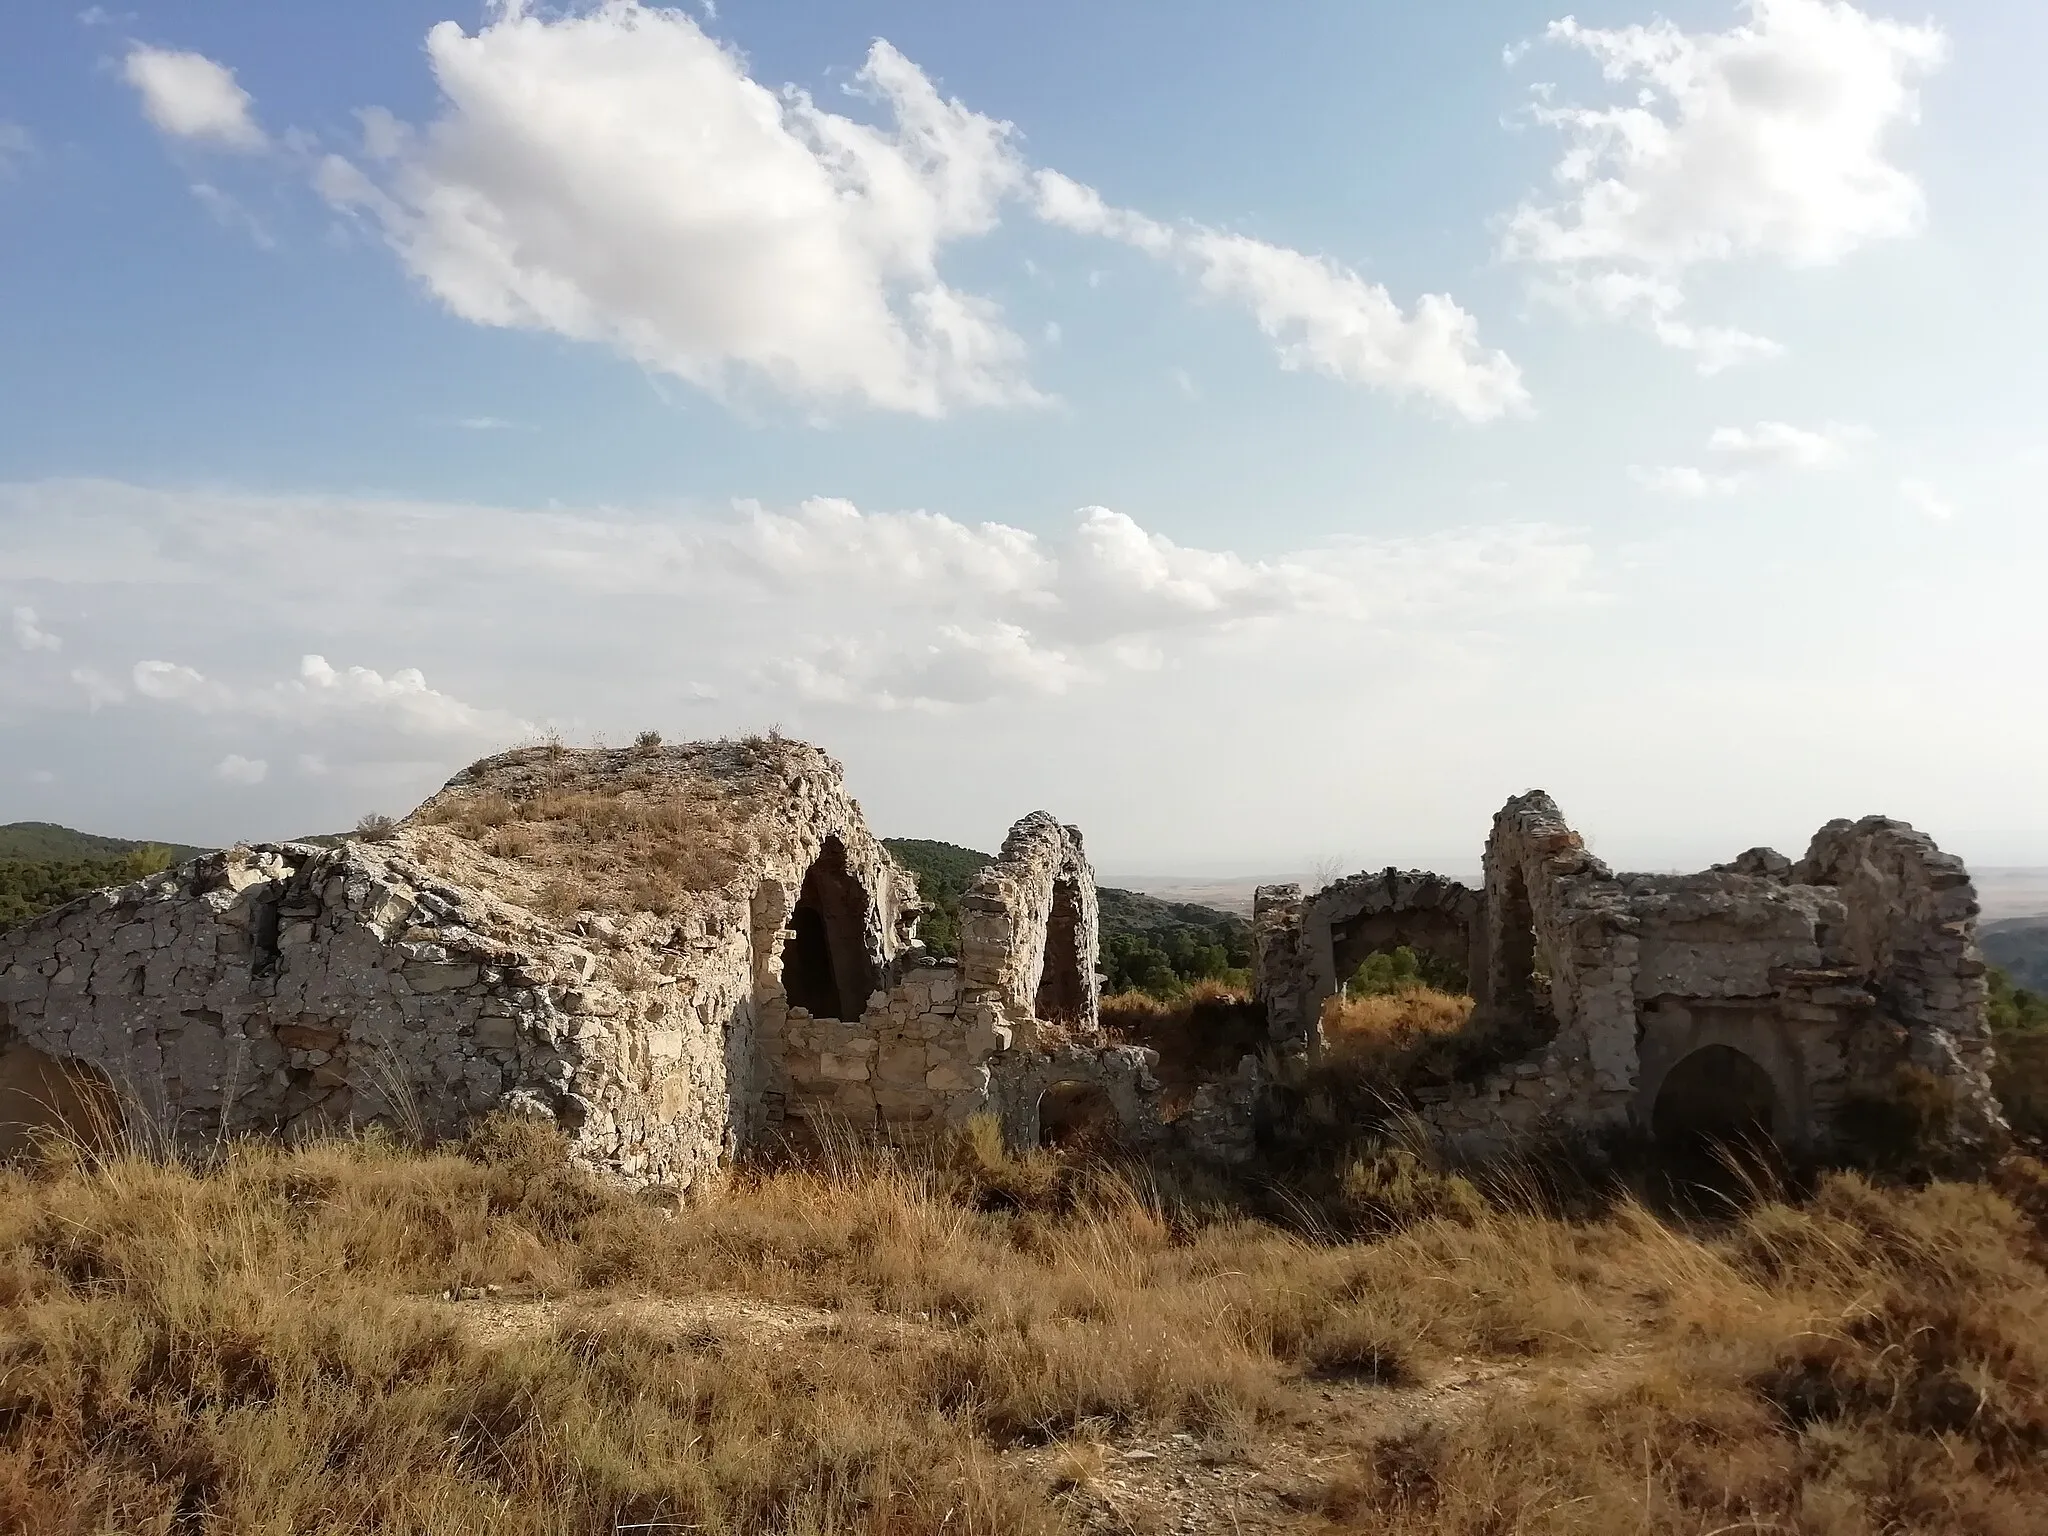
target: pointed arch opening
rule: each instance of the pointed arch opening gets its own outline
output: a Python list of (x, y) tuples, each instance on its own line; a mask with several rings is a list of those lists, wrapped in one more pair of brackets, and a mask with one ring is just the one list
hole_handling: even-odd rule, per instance
[(876, 969), (867, 944), (873, 898), (848, 869), (845, 846), (836, 836), (826, 837), (818, 856), (807, 871), (791, 919), (782, 954), (782, 983), (790, 1007), (805, 1009), (815, 1017), (851, 1022), (859, 1020), (876, 985)]
[(1042, 1020), (1072, 1025), (1082, 1023), (1087, 1013), (1087, 985), (1082, 969), (1081, 925), (1083, 920), (1081, 892), (1077, 880), (1065, 876), (1055, 883), (1049, 914), (1043, 961), (1034, 999), (1034, 1013)]
[(1506, 870), (1494, 941), (1493, 967), (1495, 976), (1494, 1003), (1504, 1012), (1516, 1018), (1531, 1016), (1547, 1009), (1549, 999), (1539, 996), (1538, 947), (1533, 908), (1525, 876), (1519, 865), (1512, 865)]

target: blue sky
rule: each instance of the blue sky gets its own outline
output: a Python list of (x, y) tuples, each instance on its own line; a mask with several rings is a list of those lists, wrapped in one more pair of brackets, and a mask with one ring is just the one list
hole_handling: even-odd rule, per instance
[(2042, 520), (2048, 110), (2028, 72), (2048, 41), (2048, 10), (2011, 0), (1909, 12), (1823, 0), (1641, 6), (1298, 4), (1286, 8), (747, 4), (703, 8), (245, 3), (33, 9), (0, 47), (0, 695), (0, 813), (194, 841), (291, 834), (410, 804), (471, 756), (544, 729), (616, 739), (653, 724), (674, 738), (781, 725), (834, 749), (882, 830), (989, 844), (1040, 803), (1087, 827), (1099, 862), (1124, 870), (1247, 871), (1470, 858), (1501, 799), (1539, 783), (1620, 863), (1690, 864), (1873, 810), (1909, 817), (1981, 862), (2044, 862)]

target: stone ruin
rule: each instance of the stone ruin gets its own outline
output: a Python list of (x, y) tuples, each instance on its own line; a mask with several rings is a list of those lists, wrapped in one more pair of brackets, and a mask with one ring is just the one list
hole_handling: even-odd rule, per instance
[(1990, 1086), (1983, 969), (1974, 948), (1975, 895), (1961, 863), (1898, 821), (1830, 822), (1798, 864), (1762, 848), (1699, 875), (1617, 875), (1591, 854), (1543, 793), (1512, 799), (1494, 821), (1481, 891), (1413, 870), (1352, 876), (1306, 898), (1296, 886), (1261, 887), (1254, 916), (1255, 976), (1272, 1049), (1199, 1088), (1169, 1125), (1150, 1049), (1109, 1042), (1098, 1015), (1096, 884), (1079, 833), (1043, 811), (1020, 820), (962, 901), (958, 958), (934, 958), (919, 941), (916, 884), (869, 831), (836, 763), (816, 748), (774, 736), (671, 747), (522, 749), (473, 764), (381, 840), (242, 845), (125, 887), (98, 892), (0, 936), (0, 1121), (79, 1121), (87, 1108), (184, 1143), (384, 1122), (436, 1138), (496, 1109), (552, 1119), (585, 1162), (639, 1182), (685, 1187), (735, 1156), (855, 1130), (905, 1137), (955, 1129), (989, 1115), (1012, 1146), (1033, 1146), (1077, 1097), (1093, 1099), (1131, 1142), (1237, 1162), (1254, 1153), (1268, 1062), (1317, 1052), (1324, 1004), (1366, 956), (1406, 944), (1469, 978), (1477, 1025), (1506, 1025), (1547, 1042), (1525, 1058), (1413, 1095), (1419, 1120), (1446, 1145), (1481, 1155), (1561, 1131), (1751, 1126), (1792, 1144), (1826, 1143), (1844, 1106), (1910, 1063), (1949, 1087), (1959, 1140), (1989, 1145), (2003, 1129)]
[(992, 1114), (1016, 1144), (1037, 1144), (1040, 1101), (1057, 1085), (1085, 1085), (1140, 1137), (1158, 1121), (1150, 1052), (1107, 1044), (1098, 1023), (1096, 888), (1079, 833), (1041, 812), (1020, 820), (963, 901), (959, 959), (934, 959), (916, 939), (917, 887), (869, 831), (835, 761), (806, 744), (776, 738), (614, 750), (525, 749), (474, 764), (380, 841), (242, 845), (119, 889), (103, 890), (0, 936), (0, 1089), (15, 1088), (7, 1120), (72, 1119), (88, 1100), (175, 1142), (261, 1132), (297, 1135), (377, 1120), (439, 1137), (499, 1108), (554, 1119), (584, 1161), (634, 1180), (686, 1187), (723, 1160), (784, 1140), (816, 1140), (838, 1126), (918, 1132)]
[(1991, 1084), (1984, 966), (1975, 948), (1976, 893), (1962, 862), (1904, 823), (1880, 817), (1829, 822), (1797, 863), (1763, 847), (1699, 874), (1618, 874), (1589, 852), (1546, 793), (1517, 796), (1497, 815), (1484, 853), (1482, 891), (1416, 871), (1354, 876), (1306, 898), (1297, 886), (1261, 887), (1254, 907), (1257, 983), (1277, 1049), (1314, 1054), (1324, 1004), (1367, 954), (1403, 943), (1466, 969), (1474, 999), (1473, 1024), (1548, 1037), (1536, 1052), (1495, 1066), (1479, 1079), (1417, 1090), (1416, 1115), (1440, 1141), (1477, 1156), (1557, 1133), (1629, 1129), (1665, 1138), (1761, 1130), (1786, 1147), (1820, 1148), (1836, 1139), (1849, 1105), (1894, 1092), (1900, 1067), (1919, 1068), (1944, 1088), (1952, 1138), (1964, 1148), (1994, 1146), (2005, 1129)]

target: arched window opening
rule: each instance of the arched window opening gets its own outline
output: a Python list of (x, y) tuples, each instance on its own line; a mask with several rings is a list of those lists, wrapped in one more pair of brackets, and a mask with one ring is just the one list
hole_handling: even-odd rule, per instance
[(1466, 965), (1471, 946), (1470, 929), (1448, 913), (1426, 911), (1368, 914), (1331, 927), (1335, 980), (1342, 991), (1397, 992), (1421, 986), (1455, 995), (1469, 993), (1473, 982)]
[(1121, 1123), (1109, 1094), (1095, 1083), (1064, 1081), (1049, 1086), (1041, 1097), (1038, 1110), (1040, 1146), (1074, 1148), (1086, 1145), (1106, 1145), (1116, 1140)]
[(1494, 970), (1499, 982), (1494, 1002), (1512, 1015), (1532, 1015), (1548, 1009), (1548, 998), (1540, 995), (1538, 968), (1538, 947), (1532, 906), (1521, 868), (1510, 866), (1505, 882), (1503, 909), (1499, 918)]
[(1672, 1068), (1660, 1088), (1652, 1112), (1652, 1130), (1661, 1148), (1688, 1154), (1716, 1146), (1761, 1145), (1768, 1143), (1776, 1127), (1776, 1093), (1768, 1073), (1751, 1057), (1727, 1045), (1714, 1044), (1697, 1049)]
[(1039, 1019), (1067, 1024), (1081, 1023), (1086, 1015), (1087, 997), (1081, 957), (1081, 897), (1077, 882), (1064, 877), (1055, 884), (1049, 916), (1042, 969), (1035, 996), (1034, 1011)]
[(866, 891), (848, 870), (844, 845), (835, 837), (828, 837), (805, 877), (785, 941), (782, 958), (782, 984), (790, 1006), (808, 1010), (813, 1016), (850, 1022), (859, 1020), (875, 987), (875, 968), (868, 952), (867, 935), (870, 900)]

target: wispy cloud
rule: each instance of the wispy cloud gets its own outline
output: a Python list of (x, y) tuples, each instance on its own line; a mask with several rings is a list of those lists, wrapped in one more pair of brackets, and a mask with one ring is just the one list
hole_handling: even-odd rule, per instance
[(59, 651), (62, 647), (61, 639), (41, 626), (36, 610), (27, 606), (15, 606), (11, 615), (11, 629), (17, 647), (24, 651)]
[(1638, 323), (1667, 345), (1692, 354), (1704, 373), (1782, 351), (1776, 342), (1725, 326), (1701, 325), (1687, 317), (1687, 278), (1698, 267), (1741, 260), (1769, 260), (1803, 268), (1833, 264), (1866, 243), (1915, 234), (1925, 221), (1924, 195), (1915, 179), (1889, 157), (1889, 136), (1918, 117), (1917, 79), (1942, 64), (1948, 47), (1939, 27), (1878, 20), (1843, 0), (1744, 0), (1744, 21), (1722, 33), (1688, 33), (1666, 20), (1611, 29), (1587, 27), (1570, 17), (1550, 24), (1544, 39), (1591, 57), (1615, 98), (1606, 105), (1561, 104), (1552, 85), (1537, 86), (1529, 111), (1533, 121), (1561, 132), (1565, 147), (1554, 168), (1555, 200), (1526, 199), (1504, 219), (1503, 254), (1546, 273), (1537, 290), (1579, 312)]
[(1331, 259), (1195, 224), (1175, 226), (1106, 203), (1097, 191), (1053, 171), (1040, 171), (1035, 180), (1038, 217), (1075, 232), (1116, 241), (1187, 269), (1205, 294), (1245, 304), (1286, 368), (1316, 372), (1343, 382), (1423, 397), (1478, 422), (1527, 409), (1528, 397), (1518, 368), (1506, 354), (1481, 347), (1476, 319), (1445, 295), (1428, 294), (1405, 312), (1384, 285), (1371, 283)]
[(1953, 502), (1927, 481), (1916, 478), (1905, 478), (1899, 484), (1900, 495), (1915, 509), (1932, 520), (1943, 522), (1950, 521), (1956, 516), (1957, 508)]
[(1721, 427), (1711, 433), (1705, 447), (1718, 466), (1714, 470), (1693, 465), (1631, 466), (1630, 476), (1649, 490), (1692, 499), (1736, 493), (1764, 474), (1809, 472), (1842, 466), (1874, 435), (1865, 427), (1832, 422), (1812, 430), (1777, 421), (1762, 421), (1750, 426)]
[(146, 118), (166, 136), (244, 151), (262, 150), (269, 140), (254, 118), (252, 97), (238, 84), (233, 70), (199, 53), (136, 45), (125, 57), (123, 74), (139, 96)]

